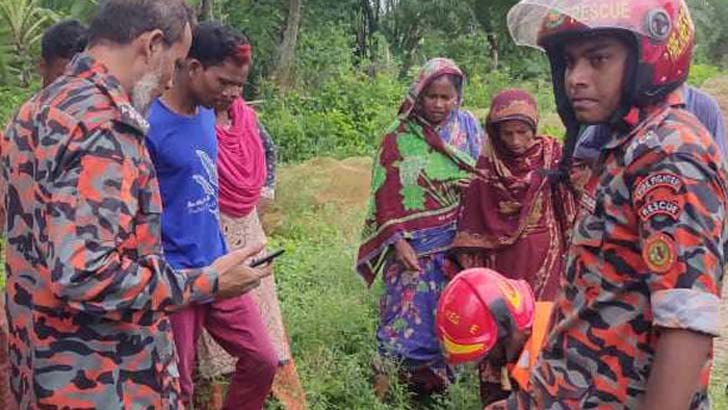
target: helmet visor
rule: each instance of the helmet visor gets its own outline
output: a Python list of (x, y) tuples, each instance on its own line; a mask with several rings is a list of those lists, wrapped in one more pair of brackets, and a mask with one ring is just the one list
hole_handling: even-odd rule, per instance
[[(687, 32), (687, 30), (672, 30), (676, 26), (684, 26), (692, 28), (692, 22), (683, 0), (522, 0), (508, 11), (507, 22), (511, 36), (518, 45), (532, 47), (543, 50), (543, 46), (547, 38), (554, 35), (604, 29), (629, 31), (635, 34), (647, 37), (656, 42), (666, 42), (673, 32)], [(681, 40), (676, 38), (670, 41)]]

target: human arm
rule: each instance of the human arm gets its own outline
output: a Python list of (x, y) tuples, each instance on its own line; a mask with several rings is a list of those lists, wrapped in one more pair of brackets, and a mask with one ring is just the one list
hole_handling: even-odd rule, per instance
[(45, 255), (48, 265), (47, 280), (54, 295), (73, 309), (112, 319), (118, 319), (131, 310), (170, 312), (192, 303), (204, 303), (212, 300), (220, 290), (219, 276), (225, 271), (240, 279), (244, 273), (240, 266), (250, 251), (235, 253), (222, 258), (206, 268), (177, 271), (166, 262), (161, 252), (159, 233), (161, 205), (155, 179), (143, 169), (152, 165), (122, 149), (121, 143), (129, 144), (128, 136), (120, 136), (113, 129), (101, 128), (88, 133), (79, 127), (74, 130), (68, 148), (60, 155), (44, 187), (46, 196), (48, 246)]
[(720, 305), (719, 292), (724, 264), (726, 199), (725, 180), (720, 169), (712, 168), (709, 162), (679, 152), (663, 158), (646, 158), (640, 166), (644, 170), (637, 173), (630, 194), (639, 219), (639, 240), (646, 269), (643, 274), (650, 293), (653, 332), (658, 339), (655, 360), (649, 375), (644, 408), (674, 408), (687, 409), (693, 395), (703, 387), (698, 382), (701, 369), (707, 365), (713, 337), (719, 334), (718, 314)]
[(650, 375), (647, 387), (647, 392), (641, 410), (655, 409), (668, 410), (684, 410), (689, 408), (691, 400), (695, 392), (699, 387), (700, 374), (712, 349), (712, 336), (687, 330), (671, 329), (662, 329)]
[(402, 238), (397, 241), (394, 245), (395, 252), (398, 260), (404, 265), (407, 270), (412, 271), (419, 271), (420, 267), (416, 253), (412, 247), (406, 239)]

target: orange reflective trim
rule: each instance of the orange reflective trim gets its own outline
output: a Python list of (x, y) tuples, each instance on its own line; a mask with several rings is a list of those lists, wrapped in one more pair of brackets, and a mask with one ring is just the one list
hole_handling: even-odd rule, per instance
[(532, 329), (531, 336), (525, 345), (522, 353), (515, 365), (511, 367), (511, 378), (515, 380), (518, 384), (520, 389), (525, 390), (528, 388), (531, 370), (532, 370), (541, 351), (550, 329), (550, 320), (554, 304), (551, 302), (536, 302), (534, 322)]

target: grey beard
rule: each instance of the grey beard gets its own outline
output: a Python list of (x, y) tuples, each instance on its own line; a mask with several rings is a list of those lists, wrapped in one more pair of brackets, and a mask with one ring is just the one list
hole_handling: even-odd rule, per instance
[(132, 105), (142, 116), (146, 118), (151, 104), (159, 95), (157, 95), (160, 87), (161, 74), (157, 72), (151, 72), (144, 75), (134, 86), (132, 94)]

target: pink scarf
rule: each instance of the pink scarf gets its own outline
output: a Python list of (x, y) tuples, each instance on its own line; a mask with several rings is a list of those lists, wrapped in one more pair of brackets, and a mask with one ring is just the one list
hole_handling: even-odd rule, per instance
[(265, 153), (259, 132), (257, 115), (253, 109), (248, 106), (241, 97), (234, 101), (229, 110), (231, 122), (229, 127), (217, 125), (216, 130), (218, 142), (219, 204), (222, 212), (232, 217), (237, 218), (246, 216), (252, 212), (258, 203), (266, 177), (266, 170)]

